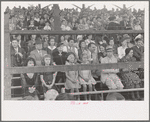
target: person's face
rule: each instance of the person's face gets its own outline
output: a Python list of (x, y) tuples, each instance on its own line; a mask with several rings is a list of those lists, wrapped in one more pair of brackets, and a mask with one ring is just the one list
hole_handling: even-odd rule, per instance
[(44, 19), (41, 19), (40, 22), (43, 23), (44, 23)]
[(34, 63), (31, 59), (29, 62), (28, 60), (27, 66), (29, 67), (33, 67), (34, 65)]
[(61, 36), (61, 41), (64, 41), (65, 40), (64, 36)]
[(110, 40), (109, 44), (112, 46), (114, 45), (114, 40)]
[(133, 55), (133, 50), (130, 50), (129, 54), (128, 54), (131, 58)]
[(21, 35), (18, 35), (17, 38), (17, 40), (21, 40)]
[(54, 46), (55, 42), (55, 40), (53, 39), (50, 40), (50, 45), (53, 46)]
[(105, 51), (105, 48), (102, 46), (100, 46), (100, 51), (103, 52)]
[(71, 48), (74, 44), (74, 40), (70, 40), (69, 42), (69, 46), (71, 46)]
[(32, 39), (35, 39), (36, 37), (36, 35), (32, 35)]
[(61, 45), (61, 46), (57, 48), (59, 52), (62, 52), (63, 50), (63, 45)]
[(140, 39), (137, 43), (137, 44), (140, 48), (143, 44), (143, 41), (141, 40)]
[(85, 48), (86, 46), (85, 42), (82, 42), (81, 44), (81, 48)]
[(93, 43), (90, 48), (89, 46), (90, 51), (93, 52), (95, 51), (96, 47)]
[(18, 45), (18, 41), (17, 40), (13, 40), (12, 43), (12, 45), (15, 49)]
[(44, 60), (45, 64), (49, 65), (50, 63), (50, 58), (48, 57), (47, 56)]
[(82, 60), (83, 62), (87, 62), (88, 58), (87, 55), (83, 55)]
[(73, 63), (75, 60), (75, 58), (73, 54), (69, 55), (67, 59), (70, 60), (68, 61)]
[(49, 26), (49, 23), (46, 23), (46, 26)]
[(127, 46), (127, 41), (125, 39), (122, 43), (122, 46), (125, 46), (123, 47)]
[(83, 22), (82, 18), (81, 20), (80, 18), (80, 24), (84, 23)]
[(42, 44), (36, 44), (36, 49), (38, 50), (42, 50)]
[(107, 52), (107, 55), (110, 59), (112, 57), (113, 53), (114, 52)]
[(92, 35), (89, 35), (88, 38), (89, 39), (91, 40), (92, 39)]

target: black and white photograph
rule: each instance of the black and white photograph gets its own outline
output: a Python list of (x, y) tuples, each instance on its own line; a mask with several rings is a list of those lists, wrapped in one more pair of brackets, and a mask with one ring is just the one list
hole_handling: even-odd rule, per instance
[[(137, 120), (148, 120), (149, 92), (149, 1), (94, 1), (38, 1), (3, 1), (1, 4), (1, 47), (1, 94), (3, 113), (2, 119), (7, 120), (66, 120)], [(28, 113), (29, 105), (33, 109)], [(7, 109), (16, 110), (14, 113)], [(66, 116), (63, 111), (67, 111)], [(118, 115), (114, 115), (116, 110)], [(45, 114), (51, 114), (51, 117)], [(105, 115), (97, 115), (102, 113)], [(75, 112), (75, 118), (73, 112)], [(67, 113), (69, 117), (67, 119)]]

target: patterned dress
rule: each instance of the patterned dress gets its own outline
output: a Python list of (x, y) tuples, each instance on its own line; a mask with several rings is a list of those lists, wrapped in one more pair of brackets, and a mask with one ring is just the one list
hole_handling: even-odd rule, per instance
[[(121, 72), (121, 76), (123, 80), (122, 82), (124, 86), (125, 89), (134, 88), (135, 88), (135, 85), (138, 85), (140, 82), (139, 76), (135, 73), (132, 71), (128, 71), (126, 72)], [(133, 62), (137, 60), (133, 57), (129, 58), (128, 58), (125, 56), (120, 60), (123, 62)]]

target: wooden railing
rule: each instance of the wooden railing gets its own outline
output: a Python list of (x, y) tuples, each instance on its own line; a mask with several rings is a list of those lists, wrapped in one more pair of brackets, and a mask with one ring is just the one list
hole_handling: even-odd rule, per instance
[[(4, 29), (4, 71), (4, 99), (6, 100), (10, 100), (11, 98), (11, 84), (12, 74), (29, 73), (53, 71), (63, 71), (78, 70), (82, 70), (91, 69), (89, 70), (96, 69), (100, 69), (98, 70), (105, 69), (118, 69), (127, 68), (131, 70), (133, 69), (142, 68), (144, 67), (144, 62), (121, 63), (109, 64), (90, 65), (85, 65), (67, 66), (58, 66), (40, 67), (11, 67), (10, 52), (10, 35), (20, 34), (23, 35), (39, 34), (42, 35), (72, 35), (91, 34), (95, 35), (100, 34), (143, 34), (144, 32), (144, 30), (139, 31), (131, 30), (117, 30), (95, 31), (54, 31), (39, 31), (25, 30), (21, 31), (19, 30), (9, 31), (9, 16), (5, 14)], [(124, 90), (122, 91), (127, 91), (144, 90), (143, 88), (141, 89), (132, 89)], [(91, 93), (89, 94), (93, 94), (105, 93), (102, 91), (97, 91), (95, 92), (90, 92)], [(82, 93), (74, 93), (74, 95), (79, 95)], [(114, 92), (116, 91), (112, 91), (109, 90), (104, 92)], [(84, 93), (84, 92), (81, 94), (88, 94), (89, 92), (88, 93)], [(117, 90), (116, 92), (121, 92), (121, 90), (119, 91)]]

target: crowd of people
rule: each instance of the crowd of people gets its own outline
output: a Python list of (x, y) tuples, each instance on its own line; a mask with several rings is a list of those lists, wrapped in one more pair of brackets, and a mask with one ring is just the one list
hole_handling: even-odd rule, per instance
[[(102, 34), (96, 35), (86, 34), (84, 35), (60, 35), (58, 40), (56, 40), (56, 37), (51, 35), (12, 35), (10, 41), (11, 39), (11, 63), (12, 67), (20, 67), (25, 66), (29, 67), (40, 66), (72, 65), (81, 64), (101, 64), (123, 62), (129, 62), (144, 61), (144, 34), (132, 34), (134, 35), (126, 34)], [(56, 72), (32, 73), (27, 73), (21, 74), (21, 78), (23, 90), (23, 98), (27, 100), (37, 100), (41, 99), (39, 95), (44, 95), (44, 100), (49, 100), (60, 99), (56, 97), (63, 95), (68, 96), (64, 93), (70, 93), (92, 91), (97, 91), (102, 89), (98, 85), (97, 79), (110, 90), (121, 89), (140, 88), (144, 87), (141, 79), (145, 78), (144, 77), (144, 69), (140, 68), (136, 70), (137, 71), (128, 69), (100, 69), (92, 70), (70, 71), (64, 72), (60, 71)], [(38, 29), (40, 27), (35, 20), (39, 20), (39, 22), (47, 20), (43, 25), (43, 29), (48, 27), (44, 27), (44, 25), (53, 25), (48, 22), (53, 18), (49, 18), (46, 14), (42, 14), (36, 13), (36, 16), (31, 16), (29, 13), (25, 21), (31, 24), (30, 21), (32, 21), (34, 26), (35, 22), (38, 26), (35, 28)], [(72, 21), (75, 22), (74, 17), (69, 19), (71, 14), (67, 12), (67, 16), (63, 18), (61, 28), (64, 29), (64, 24), (71, 20), (70, 24), (72, 24)], [(77, 27), (77, 30), (83, 29), (81, 25), (86, 22), (91, 21), (91, 19), (87, 17), (79, 18), (79, 23)], [(132, 100), (140, 100), (141, 97), (138, 91), (136, 92), (130, 92), (129, 96), (130, 96)], [(102, 16), (100, 17), (96, 17), (92, 19), (92, 22), (97, 22), (102, 20)], [(84, 100), (92, 100), (92, 95), (84, 95)], [(70, 99), (80, 100), (82, 98), (76, 94), (75, 98)], [(105, 26), (99, 29), (109, 29), (109, 24)], [(58, 83), (64, 83), (64, 86), (56, 85)], [(44, 19), (39, 17), (43, 15)], [(19, 27), (16, 22), (16, 30), (18, 26)], [(21, 22), (25, 22), (23, 18)], [(11, 16), (12, 18), (15, 18), (15, 16)], [(116, 27), (120, 28), (120, 26), (114, 26)], [(29, 8), (26, 10), (30, 10)], [(53, 30), (51, 26), (51, 30)]]
[(21, 6), (18, 8), (9, 9), (9, 6), (6, 10), (5, 14), (9, 13), (10, 14), (10, 18), (9, 25), (10, 23), (9, 29), (12, 30), (45, 30), (50, 31), (54, 30), (54, 25), (55, 27), (54, 20), (55, 22), (54, 17), (57, 13), (58, 14), (60, 15), (60, 29), (63, 31), (69, 31), (78, 30), (82, 31), (87, 30), (143, 30), (144, 28), (144, 14), (143, 10), (136, 11), (138, 10), (134, 9), (133, 11), (130, 9), (125, 8), (122, 10), (117, 9), (107, 10), (107, 8), (97, 9), (96, 8), (93, 10), (89, 8), (83, 8), (83, 9), (79, 11), (79, 9), (69, 9), (59, 10), (59, 8), (55, 14), (55, 10), (51, 9), (48, 7), (41, 8), (40, 5), (35, 7), (33, 6), (27, 8), (23, 7), (21, 9)]

